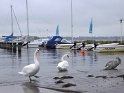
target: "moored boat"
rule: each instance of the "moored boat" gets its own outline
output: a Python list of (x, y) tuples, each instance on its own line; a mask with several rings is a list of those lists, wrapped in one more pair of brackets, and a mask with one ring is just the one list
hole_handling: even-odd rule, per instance
[(39, 39), (32, 41), (29, 43), (28, 42), (28, 47), (31, 48), (36, 48), (44, 44), (45, 45), (49, 39), (45, 38), (47, 39)]
[(124, 52), (124, 45), (119, 45), (119, 43), (113, 43), (109, 44), (102, 44), (97, 46), (93, 51), (101, 53), (114, 52)]
[(48, 41), (45, 46), (46, 46), (46, 48), (52, 49), (56, 49), (56, 48), (58, 49), (61, 48), (59, 49), (64, 48), (68, 48), (74, 44), (70, 42), (65, 39), (62, 38), (64, 37), (58, 36), (54, 36), (49, 40)]

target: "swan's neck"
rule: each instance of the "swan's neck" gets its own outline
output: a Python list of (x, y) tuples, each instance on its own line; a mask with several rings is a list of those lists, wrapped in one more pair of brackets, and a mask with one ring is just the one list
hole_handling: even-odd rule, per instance
[(65, 61), (65, 59), (64, 59), (66, 55), (64, 55), (63, 57), (62, 55), (61, 61)]
[(35, 52), (34, 55), (34, 61), (36, 66), (39, 66), (39, 62), (37, 56), (37, 52)]
[(119, 63), (121, 63), (121, 59), (119, 58), (117, 59)]

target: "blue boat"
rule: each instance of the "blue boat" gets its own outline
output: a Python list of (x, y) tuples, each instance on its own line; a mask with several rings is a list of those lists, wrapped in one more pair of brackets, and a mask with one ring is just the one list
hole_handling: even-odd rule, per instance
[(64, 39), (60, 36), (54, 36), (49, 40), (47, 41), (46, 48), (55, 49), (57, 44), (70, 44), (70, 42), (64, 42)]
[(3, 42), (11, 42), (18, 37), (14, 36), (13, 37), (13, 32), (11, 35), (7, 36), (1, 36), (3, 37), (5, 41)]

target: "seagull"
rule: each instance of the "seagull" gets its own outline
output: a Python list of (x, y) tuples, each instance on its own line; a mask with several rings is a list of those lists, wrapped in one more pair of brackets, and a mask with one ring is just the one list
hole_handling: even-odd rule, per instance
[(57, 67), (60, 72), (63, 71), (67, 71), (67, 68), (69, 65), (68, 61), (64, 59), (65, 57), (69, 58), (69, 56), (70, 55), (66, 54), (62, 56), (61, 61), (62, 62), (59, 62)]
[(17, 72), (22, 75), (27, 76), (29, 77), (30, 81), (32, 81), (31, 77), (33, 76), (37, 78), (39, 76), (35, 76), (35, 74), (37, 74), (40, 68), (39, 62), (37, 58), (37, 56), (40, 50), (41, 49), (37, 48), (34, 53), (34, 64), (31, 64), (24, 66), (22, 70), (20, 71), (22, 72)]
[(120, 63), (121, 65), (121, 59), (118, 57), (116, 57), (116, 60), (109, 61), (105, 66), (106, 67), (105, 70), (110, 70), (115, 69)]

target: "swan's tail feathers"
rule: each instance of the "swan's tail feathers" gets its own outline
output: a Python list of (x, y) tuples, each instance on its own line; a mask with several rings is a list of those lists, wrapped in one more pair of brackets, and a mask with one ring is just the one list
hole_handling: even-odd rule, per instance
[(17, 72), (20, 73), (18, 74), (25, 75), (25, 73), (23, 72)]

